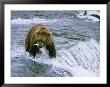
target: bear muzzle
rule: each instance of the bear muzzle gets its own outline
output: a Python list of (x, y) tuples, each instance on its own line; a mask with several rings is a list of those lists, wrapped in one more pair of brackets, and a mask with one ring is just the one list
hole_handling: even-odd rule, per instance
[(40, 48), (44, 47), (44, 43), (43, 42), (39, 42), (34, 44), (35, 45), (39, 48)]

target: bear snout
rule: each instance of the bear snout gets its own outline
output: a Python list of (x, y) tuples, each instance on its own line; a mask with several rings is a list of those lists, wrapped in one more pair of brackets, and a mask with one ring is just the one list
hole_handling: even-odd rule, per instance
[(43, 42), (39, 42), (35, 44), (33, 45), (35, 45), (39, 48), (40, 48), (44, 47), (44, 43)]

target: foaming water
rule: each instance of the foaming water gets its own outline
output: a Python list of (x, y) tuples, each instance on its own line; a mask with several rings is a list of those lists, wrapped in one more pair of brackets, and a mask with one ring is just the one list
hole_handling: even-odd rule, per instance
[(28, 25), (37, 23), (50, 24), (57, 23), (61, 23), (62, 20), (63, 22), (62, 21), (63, 25), (65, 23), (64, 20), (66, 21), (70, 21), (66, 19), (46, 19), (36, 18), (26, 19), (18, 18), (16, 19), (11, 20), (11, 23), (15, 25)]
[[(14, 56), (12, 57), (18, 57), (22, 55), (23, 56), (25, 57), (23, 58), (27, 58), (31, 60), (40, 64), (48, 65), (52, 67), (51, 70), (52, 71), (53, 71), (64, 76), (69, 76), (67, 73), (68, 72), (61, 71), (63, 70), (68, 71), (70, 74), (70, 76), (85, 77), (88, 76), (99, 76), (100, 72), (100, 60), (99, 56), (100, 54), (99, 50), (99, 45), (95, 40), (91, 39), (91, 40), (83, 42), (79, 42), (79, 43), (67, 49), (63, 48), (59, 50), (57, 50), (57, 56), (56, 58), (52, 58), (52, 60), (48, 55), (48, 53), (44, 48), (40, 50), (42, 50), (42, 53), (37, 55), (35, 59), (29, 56), (29, 54), (25, 52), (23, 46), (20, 50), (16, 50), (19, 55), (18, 55), (14, 55), (14, 52), (16, 53), (15, 54), (17, 53), (14, 50), (13, 52), (12, 52)], [(22, 52), (21, 50), (22, 48)]]

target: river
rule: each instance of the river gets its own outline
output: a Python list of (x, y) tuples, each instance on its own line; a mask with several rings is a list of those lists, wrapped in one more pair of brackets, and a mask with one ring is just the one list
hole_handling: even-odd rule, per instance
[[(12, 11), (11, 14), (11, 76), (14, 77), (67, 77), (65, 76), (72, 77), (82, 77), (93, 76), (98, 77), (100, 74), (100, 22), (83, 21), (85, 20), (77, 17), (76, 16), (77, 11)], [(39, 24), (40, 23), (48, 27), (49, 31), (51, 31), (53, 35), (54, 40), (57, 53), (57, 55), (55, 59), (51, 59), (44, 53), (38, 54), (34, 60), (30, 55), (29, 57), (29, 53), (25, 51), (24, 42), (27, 33), (31, 27), (35, 24)]]

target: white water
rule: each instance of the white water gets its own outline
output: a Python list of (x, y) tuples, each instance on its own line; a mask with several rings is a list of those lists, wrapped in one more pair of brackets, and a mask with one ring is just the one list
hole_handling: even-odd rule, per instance
[(84, 16), (84, 13), (82, 11), (76, 16), (80, 18), (85, 18), (84, 22), (85, 21), (91, 22), (89, 21), (94, 22), (100, 21), (99, 20), (99, 19), (95, 17), (91, 16), (92, 14), (99, 15), (100, 17), (100, 12), (96, 11), (87, 11), (87, 15)]
[(63, 22), (64, 20), (69, 21), (65, 19), (46, 19), (36, 18), (26, 19), (19, 18), (11, 20), (12, 25), (13, 24), (18, 24), (16, 25), (21, 24), (26, 25), (38, 23), (48, 24), (57, 23)]
[[(63, 74), (64, 76), (68, 76), (64, 71), (64, 73), (59, 70), (61, 69), (65, 70), (69, 72), (75, 77), (75, 76), (79, 77), (83, 76), (81, 77), (94, 76), (99, 76), (100, 72), (100, 66), (99, 68), (100, 60), (99, 56), (100, 54), (99, 50), (99, 45), (95, 40), (91, 39), (91, 40), (85, 42), (81, 42), (67, 49), (63, 48), (61, 50), (57, 50), (57, 57), (55, 58), (50, 59), (47, 52), (45, 51), (47, 50), (42, 49), (43, 53), (36, 55), (36, 58), (34, 59), (32, 58), (28, 55), (27, 54), (29, 53), (25, 53), (24, 49), (23, 47), (18, 50), (12, 52), (13, 57), (23, 55), (27, 57), (24, 58), (28, 58), (38, 63), (45, 64), (49, 64), (47, 65), (52, 66), (52, 70), (55, 72), (59, 74)], [(15, 54), (18, 53), (18, 55)]]

